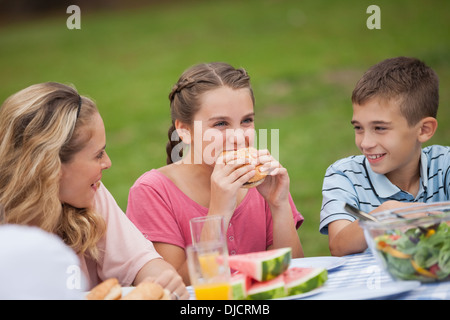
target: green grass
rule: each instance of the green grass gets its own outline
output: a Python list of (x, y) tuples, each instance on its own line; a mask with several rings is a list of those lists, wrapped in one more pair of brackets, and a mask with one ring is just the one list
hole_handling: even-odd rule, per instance
[(107, 150), (113, 162), (112, 168), (104, 173), (104, 181), (122, 208), (126, 209), (128, 189), (142, 173), (165, 164), (165, 147), (170, 120), (167, 95), (183, 70), (198, 62), (223, 61), (246, 68), (251, 75), (256, 98), (256, 124), (258, 128), (280, 129), (280, 162), (289, 169), (292, 196), (306, 220), (299, 232), (306, 256), (328, 255), (327, 237), (318, 233), (322, 178), (327, 166), (338, 159), (358, 152), (353, 142), (350, 96), (355, 83), (368, 67), (388, 57), (403, 55), (420, 57), (436, 70), (441, 79), (441, 97), (438, 132), (430, 143), (448, 145), (450, 133), (449, 119), (450, 55), (449, 21), (450, 1), (375, 1), (381, 9), (381, 30), (367, 30), (366, 25), (366, 8), (374, 1), (260, 0), (232, 1), (179, 1), (120, 11), (92, 11), (81, 7), (81, 30), (67, 30), (65, 7), (55, 17), (8, 25), (0, 28), (0, 100), (31, 84), (46, 81), (73, 83), (81, 93), (92, 97), (97, 103), (105, 122), (107, 133)]

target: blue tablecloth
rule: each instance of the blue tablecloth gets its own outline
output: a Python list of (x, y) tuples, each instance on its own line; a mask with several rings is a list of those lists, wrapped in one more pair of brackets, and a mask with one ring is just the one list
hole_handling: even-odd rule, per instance
[[(371, 252), (368, 250), (363, 253), (343, 257), (345, 263), (338, 267), (328, 271), (328, 279), (323, 287), (297, 297), (289, 297), (288, 299), (296, 300), (295, 298), (306, 300), (351, 300), (374, 299), (418, 300), (450, 300), (450, 281), (437, 283), (423, 284), (417, 281), (395, 281), (382, 269)], [(191, 285), (188, 289), (192, 299), (196, 299)]]
[(450, 299), (450, 281), (437, 283), (423, 284), (416, 281), (395, 281), (380, 267), (372, 253), (369, 250), (361, 254), (350, 255), (345, 257), (346, 261), (342, 266), (329, 271), (327, 282), (318, 294), (304, 298), (307, 299), (398, 299), (407, 300), (430, 299)]

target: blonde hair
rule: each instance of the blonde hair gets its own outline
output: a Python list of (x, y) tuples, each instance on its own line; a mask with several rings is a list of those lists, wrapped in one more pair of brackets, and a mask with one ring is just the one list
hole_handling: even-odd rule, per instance
[(98, 111), (93, 101), (86, 97), (81, 97), (74, 88), (58, 83), (48, 82), (30, 86), (9, 97), (0, 108), (0, 203), (4, 205), (6, 223), (38, 226), (44, 230), (58, 235), (78, 254), (90, 254), (92, 258), (98, 259), (100, 254), (96, 244), (106, 230), (105, 220), (91, 208), (75, 208), (59, 201), (61, 163), (71, 161), (73, 155), (82, 149), (90, 137), (88, 125), (92, 116)]

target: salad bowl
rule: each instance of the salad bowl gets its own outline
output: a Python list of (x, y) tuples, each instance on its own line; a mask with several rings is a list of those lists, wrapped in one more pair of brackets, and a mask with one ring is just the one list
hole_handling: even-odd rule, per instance
[(439, 202), (428, 204), (418, 204), (398, 209), (380, 212), (372, 215), (379, 221), (359, 221), (369, 247), (382, 267), (396, 280), (417, 280), (423, 282), (437, 282), (450, 280), (450, 202)]

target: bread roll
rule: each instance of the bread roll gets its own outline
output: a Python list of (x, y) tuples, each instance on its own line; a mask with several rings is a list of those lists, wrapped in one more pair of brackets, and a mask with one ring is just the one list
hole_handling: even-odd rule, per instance
[(86, 298), (89, 300), (117, 300), (121, 298), (122, 290), (120, 284), (116, 278), (111, 278), (104, 281), (96, 286), (87, 294)]
[(151, 282), (142, 282), (133, 289), (133, 290), (122, 298), (122, 300), (159, 300), (163, 298), (165, 293), (161, 285)]
[(165, 289), (162, 291), (164, 292), (162, 298), (161, 296), (160, 300), (171, 300), (171, 294), (169, 290)]

